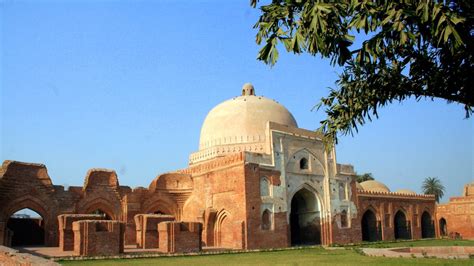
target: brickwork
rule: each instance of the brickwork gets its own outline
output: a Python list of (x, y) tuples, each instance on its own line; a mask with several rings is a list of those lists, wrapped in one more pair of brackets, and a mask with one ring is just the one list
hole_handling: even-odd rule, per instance
[(79, 221), (73, 222), (74, 240), (74, 255), (79, 256), (85, 256), (116, 255), (124, 252), (124, 241), (125, 223), (118, 221), (83, 220)]
[(139, 214), (134, 217), (136, 228), (136, 232), (137, 248), (150, 249), (158, 248), (159, 244), (159, 239), (158, 224), (162, 222), (170, 221), (174, 221), (175, 217), (170, 215), (150, 214)]
[(64, 214), (58, 216), (59, 234), (59, 246), (60, 250), (65, 251), (70, 251), (74, 250), (74, 238), (73, 225), (72, 227), (73, 222), (84, 220), (102, 220), (106, 218), (101, 215), (87, 214)]
[[(395, 232), (396, 230), (395, 219), (397, 212), (401, 212), (406, 219), (406, 227), (411, 239), (418, 239), (422, 238), (422, 231), (423, 227), (422, 218), (424, 211), (429, 215), (429, 224), (424, 226), (430, 226), (434, 234), (435, 227), (435, 219), (436, 203), (433, 195), (410, 195), (392, 192), (377, 192), (359, 191), (357, 204), (358, 214), (356, 221), (353, 220), (353, 223), (360, 226), (362, 222), (362, 217), (367, 210), (371, 211), (375, 214), (377, 222), (377, 233), (380, 240), (396, 240)], [(350, 238), (354, 241), (354, 235)], [(336, 232), (335, 235), (342, 235)]]
[(452, 197), (448, 203), (439, 205), (437, 207), (436, 232), (438, 237), (455, 236), (459, 236), (464, 239), (474, 239), (474, 183), (464, 186), (463, 196), (459, 197)]
[(159, 251), (165, 253), (180, 253), (197, 252), (201, 251), (201, 242), (202, 224), (197, 222), (160, 222), (157, 226), (159, 233)]

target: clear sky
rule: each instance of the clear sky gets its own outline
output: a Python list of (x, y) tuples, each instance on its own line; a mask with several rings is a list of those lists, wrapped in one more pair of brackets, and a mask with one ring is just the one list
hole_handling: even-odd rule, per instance
[[(282, 53), (279, 62), (272, 68), (256, 60), (257, 50), (253, 25), (257, 20), (259, 12), (249, 6), (248, 1), (27, 1), (2, 0), (1, 5), (1, 115), (1, 159), (45, 163), (54, 184), (67, 186), (82, 185), (88, 169), (96, 167), (111, 168), (117, 171), (121, 185), (147, 187), (157, 174), (187, 167), (189, 154), (198, 149), (200, 127), (208, 111), (222, 101), (237, 95), (245, 82), (253, 82), (257, 93), (277, 100), (291, 110), (301, 128), (316, 129), (325, 113), (310, 110), (337, 80), (338, 69), (332, 67), (326, 59)], [(443, 200), (460, 194), (463, 186), (474, 179), (474, 144), (473, 119), (465, 120), (462, 106), (438, 100), (417, 102), (410, 100), (401, 104), (397, 103), (380, 110), (380, 119), (366, 125), (354, 136), (342, 137), (337, 149), (338, 162), (353, 164), (358, 173), (370, 172), (392, 190), (407, 188), (420, 192), (421, 181), (428, 176), (438, 176), (446, 186), (447, 194)]]

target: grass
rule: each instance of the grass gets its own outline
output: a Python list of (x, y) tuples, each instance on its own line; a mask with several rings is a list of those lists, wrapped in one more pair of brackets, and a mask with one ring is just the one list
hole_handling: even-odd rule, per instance
[(470, 240), (461, 240), (439, 239), (428, 239), (426, 240), (411, 240), (391, 242), (383, 242), (369, 243), (371, 242), (359, 244), (358, 243), (357, 247), (370, 248), (381, 248), (404, 247), (418, 247), (441, 246), (474, 246), (474, 241)]
[(233, 254), (209, 255), (191, 256), (167, 257), (140, 259), (122, 259), (100, 260), (68, 261), (60, 261), (61, 264), (68, 265), (241, 265), (349, 265), (452, 265), (473, 265), (473, 260), (454, 260), (423, 258), (396, 258), (374, 257), (364, 256), (360, 251), (360, 247), (382, 247), (420, 246), (474, 246), (474, 241), (452, 240), (425, 240), (421, 241), (409, 241), (389, 243), (363, 244), (359, 246), (349, 247), (338, 249), (327, 250), (321, 247), (314, 247), (291, 250), (260, 252)]

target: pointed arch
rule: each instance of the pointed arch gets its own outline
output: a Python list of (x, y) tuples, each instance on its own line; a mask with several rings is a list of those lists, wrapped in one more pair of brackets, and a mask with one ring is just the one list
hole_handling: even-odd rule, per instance
[(395, 212), (394, 221), (393, 226), (394, 224), (394, 233), (395, 239), (411, 239), (410, 224), (409, 220), (407, 218), (406, 212), (401, 208)]
[(422, 238), (432, 238), (435, 236), (434, 225), (431, 214), (428, 211), (424, 210), (421, 217), (421, 224), (420, 222), (421, 228), (421, 234)]
[(322, 225), (321, 208), (322, 210), (321, 200), (316, 190), (307, 184), (300, 185), (300, 188), (288, 199), (291, 199), (289, 206), (289, 219), (291, 238), (291, 245), (312, 244), (320, 244), (322, 241)]
[(233, 239), (234, 239), (233, 235), (233, 231), (231, 214), (227, 210), (223, 209), (218, 212), (216, 216), (216, 220), (214, 224), (214, 243), (216, 247), (230, 248), (234, 247)]
[(113, 220), (117, 220), (120, 218), (120, 214), (115, 212), (114, 210), (113, 203), (106, 199), (101, 197), (99, 197), (86, 202), (79, 208), (78, 213), (89, 214), (91, 214), (99, 210), (104, 213)]

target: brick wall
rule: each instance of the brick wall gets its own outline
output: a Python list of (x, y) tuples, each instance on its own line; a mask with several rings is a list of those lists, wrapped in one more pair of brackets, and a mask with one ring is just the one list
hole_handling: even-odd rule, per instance
[(135, 216), (136, 232), (137, 248), (149, 249), (158, 248), (159, 244), (159, 233), (157, 225), (162, 222), (171, 221), (175, 220), (174, 216), (169, 215), (151, 214), (140, 214)]
[(437, 217), (436, 221), (437, 231), (437, 236), (442, 236), (440, 225), (440, 220), (443, 219), (446, 221), (446, 235), (448, 236), (457, 234), (464, 239), (474, 239), (474, 194), (473, 196), (455, 197), (451, 198), (449, 203), (440, 205), (437, 206)]
[(199, 252), (201, 249), (201, 242), (202, 224), (197, 222), (160, 222), (157, 227), (159, 232), (159, 251), (166, 253), (176, 253)]
[(116, 255), (124, 252), (124, 241), (125, 223), (117, 221), (82, 220), (80, 221), (73, 222), (74, 240), (74, 255), (79, 256), (89, 256), (112, 255)]
[(70, 251), (74, 250), (74, 238), (73, 225), (72, 227), (73, 222), (84, 220), (102, 220), (105, 218), (101, 215), (85, 214), (64, 214), (58, 216), (59, 234), (59, 246), (60, 250), (65, 251)]

